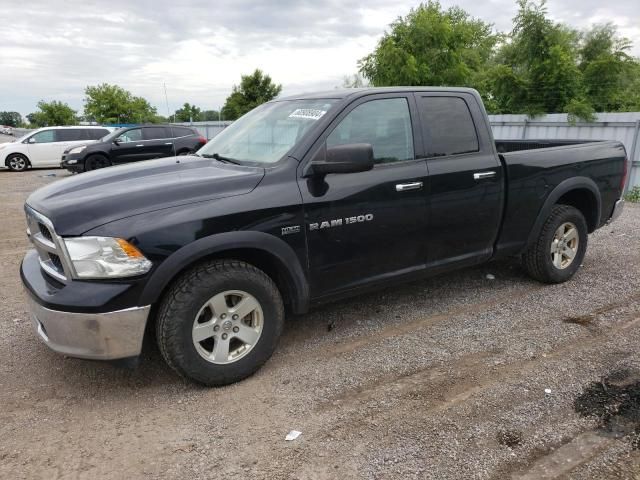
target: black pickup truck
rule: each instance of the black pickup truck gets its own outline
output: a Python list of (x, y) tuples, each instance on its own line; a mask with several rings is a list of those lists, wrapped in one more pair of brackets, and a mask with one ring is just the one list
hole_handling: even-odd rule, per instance
[(160, 159), (98, 171), (55, 182), (31, 194), (25, 206), (30, 238), (35, 248), (27, 253), (20, 269), (37, 335), (52, 349), (71, 356), (95, 359), (118, 359), (139, 357), (145, 332), (156, 336), (163, 357), (177, 373), (207, 385), (221, 385), (241, 380), (256, 371), (274, 353), (287, 311), (301, 315), (314, 305), (368, 290), (509, 256), (519, 257), (531, 276), (545, 283), (569, 281), (583, 261), (589, 234), (620, 214), (628, 163), (623, 145), (618, 142), (540, 141), (495, 142), (480, 97), (475, 90), (456, 88), (386, 88), (334, 91), (286, 98), (261, 105), (231, 125), (194, 155)]

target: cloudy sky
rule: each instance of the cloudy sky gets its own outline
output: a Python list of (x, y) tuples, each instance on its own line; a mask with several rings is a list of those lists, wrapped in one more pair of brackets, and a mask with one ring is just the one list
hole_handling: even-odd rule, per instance
[[(240, 0), (111, 0), (107, 1), (75, 0), (31, 0), (27, 2), (5, 1), (0, 4), (0, 110), (15, 110), (23, 114), (32, 113), (38, 100), (62, 100), (81, 111), (84, 87), (105, 82), (118, 84), (151, 101), (162, 115), (167, 113), (162, 83), (167, 85), (171, 112), (184, 102), (194, 103), (205, 109), (218, 109), (241, 75), (260, 67), (283, 85), (285, 94), (332, 88), (341, 84), (344, 76), (356, 72), (358, 59), (372, 51), (388, 24), (400, 15), (404, 15), (420, 1), (372, 0), (275, 0), (268, 2)], [(620, 32), (634, 41), (634, 55), (640, 55), (640, 9), (636, 0), (605, 2), (598, 0), (548, 0), (548, 9), (553, 19), (586, 28), (594, 23), (613, 22)], [(516, 11), (515, 0), (442, 0), (443, 6), (459, 5), (473, 15), (494, 24), (497, 30), (508, 31)]]

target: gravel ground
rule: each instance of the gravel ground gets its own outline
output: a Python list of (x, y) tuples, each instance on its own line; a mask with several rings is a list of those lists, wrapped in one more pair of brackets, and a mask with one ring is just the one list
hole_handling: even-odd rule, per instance
[[(301, 317), (289, 318), (280, 347), (271, 361), (252, 378), (226, 388), (206, 389), (180, 380), (163, 363), (152, 341), (145, 348), (141, 366), (134, 370), (58, 356), (41, 344), (31, 330), (18, 275), (19, 261), (28, 247), (21, 203), (37, 187), (68, 175), (60, 170), (34, 170), (19, 175), (0, 170), (1, 247), (0, 260), (2, 303), (0, 328), (0, 478), (93, 478), (462, 479), (640, 478), (640, 261), (640, 206), (630, 205), (619, 221), (592, 234), (584, 266), (570, 283), (547, 287), (529, 279), (515, 262), (498, 262), (332, 304)], [(286, 442), (284, 436), (293, 428), (303, 433), (296, 441)]]

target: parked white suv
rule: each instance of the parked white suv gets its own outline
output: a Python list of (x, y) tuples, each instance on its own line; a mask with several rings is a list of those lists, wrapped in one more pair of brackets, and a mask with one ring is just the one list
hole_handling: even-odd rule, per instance
[(30, 167), (60, 167), (62, 153), (67, 149), (77, 145), (92, 143), (110, 133), (109, 129), (105, 127), (87, 126), (65, 126), (63, 127), (45, 127), (29, 133), (9, 143), (0, 143), (0, 167), (6, 167), (14, 171), (23, 171)]

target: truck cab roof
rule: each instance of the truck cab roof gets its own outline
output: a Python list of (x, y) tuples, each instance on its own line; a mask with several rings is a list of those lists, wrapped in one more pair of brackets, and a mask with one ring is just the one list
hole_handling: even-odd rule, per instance
[(353, 99), (368, 95), (376, 94), (416, 92), (450, 92), (469, 93), (479, 97), (478, 93), (475, 89), (463, 87), (440, 87), (418, 86), (401, 86), (397, 87), (376, 87), (348, 88), (338, 89), (316, 92), (310, 92), (291, 95), (273, 100), (278, 101), (317, 99)]

